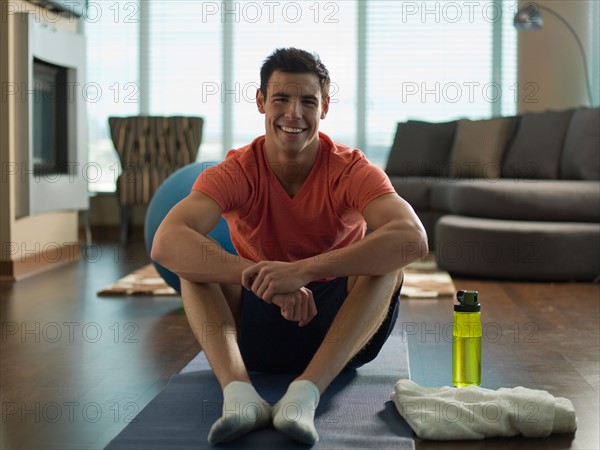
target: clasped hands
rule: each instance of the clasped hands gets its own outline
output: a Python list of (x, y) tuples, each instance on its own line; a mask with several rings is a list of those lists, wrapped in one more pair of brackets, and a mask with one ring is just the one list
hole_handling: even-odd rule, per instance
[(316, 315), (317, 311), (312, 292), (303, 286), (312, 281), (299, 266), (298, 262), (262, 261), (242, 271), (242, 285), (260, 298), (267, 302), (279, 306), (283, 317), (288, 320), (297, 322), (300, 327), (307, 325)]

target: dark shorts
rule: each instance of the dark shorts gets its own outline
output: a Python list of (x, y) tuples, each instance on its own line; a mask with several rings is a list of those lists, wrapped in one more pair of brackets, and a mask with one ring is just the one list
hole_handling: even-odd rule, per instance
[[(334, 318), (347, 296), (347, 277), (341, 277), (327, 282), (313, 282), (306, 286), (313, 294), (317, 310), (317, 314), (307, 326), (299, 327), (297, 322), (289, 321), (282, 317), (278, 306), (264, 302), (250, 291), (243, 289), (242, 306), (241, 333), (239, 343), (242, 356), (248, 370), (264, 372), (287, 373), (300, 373), (305, 369), (325, 337), (332, 324)], [(400, 289), (392, 296), (386, 317), (372, 338), (350, 361), (345, 368), (349, 369), (359, 367), (375, 358), (392, 331), (398, 316)], [(336, 340), (335, 329), (326, 340)]]

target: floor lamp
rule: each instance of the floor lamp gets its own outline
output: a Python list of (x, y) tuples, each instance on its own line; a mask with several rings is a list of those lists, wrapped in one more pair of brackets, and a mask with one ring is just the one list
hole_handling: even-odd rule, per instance
[(518, 11), (515, 15), (513, 23), (516, 29), (520, 31), (535, 31), (541, 29), (544, 22), (543, 17), (540, 12), (540, 10), (547, 12), (556, 17), (564, 24), (574, 37), (580, 50), (584, 67), (584, 72), (588, 97), (588, 99), (590, 106), (594, 105), (592, 97), (587, 61), (582, 44), (577, 34), (571, 25), (559, 14), (550, 8), (530, 2), (528, 5), (518, 10)]

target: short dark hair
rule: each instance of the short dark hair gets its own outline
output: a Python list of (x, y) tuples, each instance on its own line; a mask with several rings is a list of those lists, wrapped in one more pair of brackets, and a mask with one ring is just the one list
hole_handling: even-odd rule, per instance
[(268, 57), (264, 61), (260, 71), (261, 83), (260, 88), (262, 93), (265, 98), (267, 97), (267, 84), (273, 72), (278, 70), (283, 72), (292, 73), (313, 73), (318, 76), (321, 93), (323, 99), (329, 95), (330, 80), (329, 73), (317, 54), (312, 53), (296, 48), (291, 47), (289, 48), (278, 48)]

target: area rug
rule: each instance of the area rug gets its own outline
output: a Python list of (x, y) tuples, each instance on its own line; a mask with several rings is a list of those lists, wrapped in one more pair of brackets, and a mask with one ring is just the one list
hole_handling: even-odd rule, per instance
[(138, 269), (124, 277), (96, 292), (98, 296), (118, 296), (129, 295), (152, 296), (176, 296), (180, 294), (177, 291), (168, 285), (160, 275), (152, 264), (150, 264)]
[[(402, 297), (413, 298), (433, 298), (453, 296), (455, 292), (455, 287), (449, 274), (437, 268), (434, 257), (430, 256), (426, 259), (414, 263), (405, 268), (405, 279), (401, 293)], [(128, 295), (149, 296), (176, 296), (180, 294), (169, 286), (160, 276), (153, 265), (150, 264), (139, 269), (98, 291), (97, 296), (124, 296)]]
[[(398, 331), (401, 327), (397, 326), (375, 360), (356, 370), (344, 372), (338, 376), (322, 396), (316, 412), (315, 423), (320, 439), (313, 449), (366, 449), (392, 448), (400, 450), (413, 450), (414, 446), (412, 431), (389, 399), (395, 383), (400, 378), (410, 378), (406, 338)], [(173, 376), (164, 390), (145, 407), (106, 448), (106, 450), (163, 449), (178, 450), (215, 448), (208, 444), (207, 437), (210, 427), (222, 412), (222, 396), (220, 387), (202, 353), (178, 374)], [(266, 428), (251, 433), (233, 442), (218, 446), (218, 448), (253, 449), (261, 450), (307, 448), (272, 428)], [(277, 402), (295, 377), (291, 375), (251, 373), (251, 379), (258, 392), (271, 404)]]

